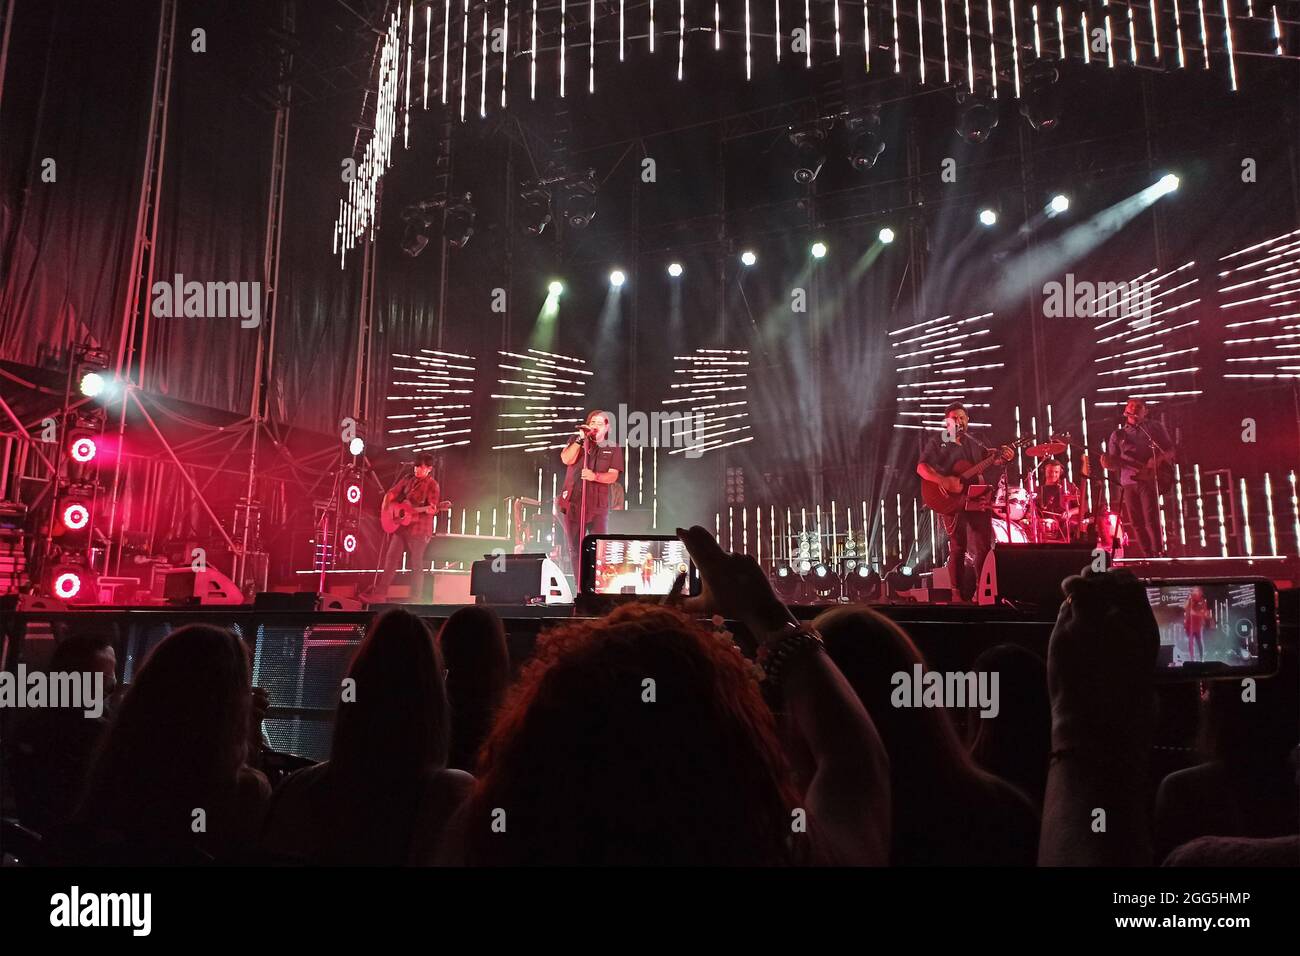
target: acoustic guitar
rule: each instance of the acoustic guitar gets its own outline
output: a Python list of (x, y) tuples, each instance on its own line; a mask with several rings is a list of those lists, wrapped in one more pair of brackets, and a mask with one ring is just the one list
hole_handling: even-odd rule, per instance
[(1007, 445), (992, 448), (984, 457), (976, 461), (961, 460), (953, 465), (948, 476), (960, 478), (962, 489), (957, 492), (946, 492), (938, 483), (921, 479), (921, 491), (924, 504), (935, 513), (946, 516), (955, 514), (964, 508), (968, 490), (973, 478), (994, 465), (999, 458), (1009, 462), (1013, 456), (1013, 450), (1026, 447), (1034, 442), (1034, 438), (1026, 437)]
[(434, 513), (450, 507), (451, 501), (443, 501), (435, 505), (417, 506), (408, 501), (393, 501), (386, 507), (381, 508), (380, 519), (384, 532), (390, 534), (397, 532), (400, 528), (409, 526), (417, 514)]

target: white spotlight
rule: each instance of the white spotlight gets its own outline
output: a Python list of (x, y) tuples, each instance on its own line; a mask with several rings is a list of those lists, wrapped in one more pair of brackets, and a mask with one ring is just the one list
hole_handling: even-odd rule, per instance
[(1063, 194), (1058, 194), (1053, 196), (1049, 204), (1050, 211), (1054, 214), (1058, 214), (1063, 213), (1069, 209), (1070, 201), (1068, 197)]
[(820, 241), (812, 243), (811, 250), (811, 255), (817, 259), (823, 258), (827, 253), (828, 249), (825, 243)]
[(365, 441), (360, 437), (353, 437), (350, 441), (348, 446), (350, 454), (357, 456), (361, 455), (365, 449)]
[(753, 267), (756, 263), (756, 255), (753, 251), (746, 250), (741, 255), (741, 260), (744, 265), (748, 267)]
[(998, 216), (997, 211), (987, 208), (980, 211), (979, 216), (980, 223), (990, 227), (996, 224), (998, 220)]
[(611, 272), (609, 277), (610, 285), (616, 288), (623, 286), (626, 280), (625, 272), (616, 269)]
[(1181, 181), (1177, 175), (1170, 173), (1161, 177), (1157, 184), (1161, 194), (1169, 193), (1178, 190)]
[(879, 241), (883, 244), (888, 244), (893, 242), (895, 238), (895, 233), (890, 227), (885, 227), (880, 230), (878, 235)]
[(680, 263), (674, 262), (668, 266), (668, 274), (672, 277), (676, 278), (681, 276), (683, 273), (683, 267)]
[(549, 293), (553, 296), (559, 296), (563, 291), (563, 283), (558, 280), (553, 280), (548, 287)]

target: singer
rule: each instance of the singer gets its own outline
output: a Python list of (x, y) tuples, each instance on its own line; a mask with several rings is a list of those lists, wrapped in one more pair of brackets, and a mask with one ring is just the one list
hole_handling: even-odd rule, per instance
[(622, 448), (608, 440), (610, 424), (608, 414), (600, 410), (592, 410), (561, 453), (561, 460), (568, 468), (561, 498), (556, 509), (565, 516), (564, 527), (570, 573), (577, 577), (581, 543), (586, 534), (603, 534), (606, 530), (611, 501), (611, 488), (619, 479), (625, 467), (624, 454)]
[(1168, 432), (1160, 422), (1147, 420), (1148, 410), (1144, 400), (1134, 397), (1126, 403), (1123, 413), (1123, 423), (1110, 435), (1102, 461), (1103, 468), (1119, 472), (1119, 499), (1129, 529), (1141, 550), (1141, 557), (1155, 557), (1162, 553), (1160, 525), (1160, 495), (1167, 492), (1173, 481), (1172, 461), (1175, 451), (1174, 443)]

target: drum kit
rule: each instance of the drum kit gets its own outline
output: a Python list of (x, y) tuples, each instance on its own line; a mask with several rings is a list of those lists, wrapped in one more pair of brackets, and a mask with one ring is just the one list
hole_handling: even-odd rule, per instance
[[(1039, 471), (1071, 447), (1070, 433), (1050, 436), (1047, 441), (1028, 447), (1024, 452), (1037, 462), (1027, 474), (1025, 485), (1008, 486), (1005, 475), (1000, 479), (993, 510), (994, 541), (1005, 543), (1086, 543), (1111, 549), (1116, 535), (1121, 533), (1117, 515), (1104, 509), (1094, 514), (1087, 512), (1079, 487), (1066, 483), (1062, 473), (1060, 492), (1049, 496), (1041, 495), (1045, 484), (1039, 479)], [(1087, 477), (1086, 452), (1083, 473)]]

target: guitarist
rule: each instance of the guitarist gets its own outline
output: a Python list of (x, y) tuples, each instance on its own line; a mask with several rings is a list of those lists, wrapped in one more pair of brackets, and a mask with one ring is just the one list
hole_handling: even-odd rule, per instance
[(1123, 423), (1110, 435), (1101, 464), (1108, 470), (1119, 471), (1120, 505), (1126, 512), (1128, 526), (1136, 538), (1143, 557), (1154, 557), (1161, 552), (1161, 541), (1159, 523), (1159, 497), (1172, 481), (1171, 461), (1174, 455), (1174, 443), (1162, 423), (1147, 420), (1147, 407), (1142, 399), (1134, 398), (1127, 401), (1123, 415)]
[[(991, 448), (966, 430), (969, 419), (965, 405), (955, 402), (946, 409), (944, 433), (931, 437), (923, 450), (917, 466), (917, 473), (923, 480), (936, 483), (944, 491), (958, 496), (964, 493), (963, 481), (954, 475), (961, 463), (973, 463), (990, 454)], [(992, 513), (988, 510), (967, 510), (963, 508), (943, 517), (944, 528), (949, 537), (949, 551), (946, 565), (950, 583), (955, 594), (959, 593), (963, 601), (970, 601), (974, 594), (966, 588), (964, 569), (967, 555), (974, 561), (976, 576), (980, 573), (993, 541)], [(1000, 454), (1004, 462), (1013, 455), (1009, 448), (1003, 448)], [(995, 458), (986, 470), (1003, 467)]]
[(381, 566), (382, 570), (374, 590), (364, 597), (369, 601), (381, 601), (386, 599), (388, 589), (405, 552), (412, 575), (411, 603), (420, 603), (423, 599), (428, 572), (425, 556), (433, 533), (434, 512), (441, 506), (440, 487), (433, 475), (433, 454), (428, 452), (421, 452), (416, 456), (413, 474), (407, 475), (396, 482), (385, 494), (380, 511), (386, 511), (395, 503), (410, 504), (413, 513), (411, 522), (398, 528), (388, 539)]

